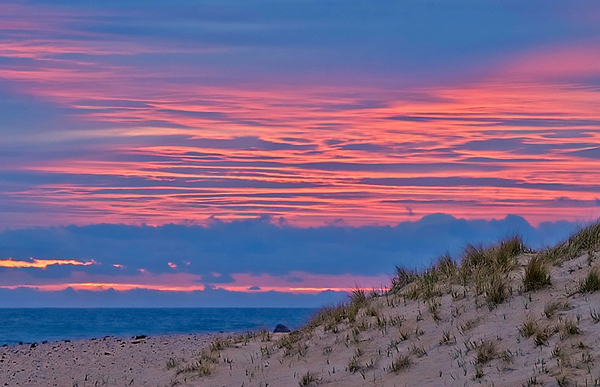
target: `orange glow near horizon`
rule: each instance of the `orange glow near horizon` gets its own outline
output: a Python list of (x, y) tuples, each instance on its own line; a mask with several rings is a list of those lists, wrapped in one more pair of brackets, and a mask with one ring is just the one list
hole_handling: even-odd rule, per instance
[[(168, 292), (181, 292), (202, 291), (206, 289), (204, 285), (188, 286), (176, 286), (118, 283), (97, 283), (90, 282), (86, 283), (74, 283), (35, 285), (12, 285), (8, 286), (0, 285), (0, 289), (6, 289), (29, 288), (45, 291), (60, 291), (70, 288), (76, 290), (104, 291), (110, 289), (118, 291), (125, 291), (137, 289), (152, 290)], [(288, 293), (297, 293), (315, 294), (325, 291), (340, 291), (349, 292), (356, 289), (356, 287), (326, 287), (322, 288), (316, 287), (288, 287), (268, 286), (255, 290), (240, 286), (218, 286), (213, 289), (221, 289), (229, 291), (249, 293), (256, 293), (274, 291)]]
[(55, 282), (38, 280), (36, 284), (31, 284), (31, 279), (26, 277), (13, 279), (12, 283), (3, 283), (0, 287), (8, 289), (27, 288), (37, 289), (41, 291), (59, 291), (71, 288), (75, 290), (103, 291), (110, 289), (121, 291), (140, 289), (170, 292), (180, 292), (203, 291), (208, 285), (213, 289), (220, 289), (229, 291), (255, 293), (272, 291), (301, 294), (301, 293), (314, 294), (324, 291), (342, 291), (349, 292), (359, 287), (366, 289), (384, 289), (390, 279), (386, 276), (332, 275), (320, 275), (301, 272), (292, 272), (288, 274), (302, 282), (290, 282), (284, 277), (278, 277), (265, 274), (258, 276), (246, 274), (232, 274), (233, 282), (224, 284), (218, 283), (213, 284), (201, 283), (201, 276), (183, 273), (165, 274), (152, 274), (146, 273), (141, 276), (129, 276), (87, 275), (81, 272), (74, 272), (68, 281)]
[(31, 259), (31, 261), (25, 261), (13, 260), (9, 258), (8, 260), (0, 260), (0, 267), (11, 268), (39, 268), (44, 269), (51, 265), (65, 265), (86, 266), (91, 265), (97, 263), (93, 260), (84, 262), (73, 260), (57, 260), (35, 259)]

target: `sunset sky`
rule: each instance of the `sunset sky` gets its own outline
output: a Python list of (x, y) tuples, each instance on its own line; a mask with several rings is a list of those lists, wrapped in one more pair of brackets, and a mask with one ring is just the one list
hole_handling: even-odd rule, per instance
[(467, 242), (492, 242), (511, 233), (522, 232), (531, 245), (540, 247), (557, 242), (578, 226), (600, 216), (600, 3), (596, 1), (485, 1), (237, 0), (116, 1), (49, 0), (0, 2), (0, 296), (0, 306), (60, 305), (64, 306), (159, 305), (190, 306), (317, 305), (338, 300), (353, 286), (385, 286), (396, 264), (421, 268), (446, 251), (457, 257)]

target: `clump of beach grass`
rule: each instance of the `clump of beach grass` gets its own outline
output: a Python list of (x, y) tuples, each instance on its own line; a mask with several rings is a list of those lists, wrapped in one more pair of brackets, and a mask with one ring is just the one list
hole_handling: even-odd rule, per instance
[(360, 309), (366, 306), (370, 298), (374, 298), (367, 295), (364, 289), (357, 287), (350, 293), (349, 302), (339, 304), (334, 306), (321, 308), (309, 321), (306, 325), (305, 329), (310, 330), (322, 325), (326, 331), (336, 331), (339, 324), (345, 321), (350, 323), (354, 323)]
[(317, 383), (319, 381), (318, 380), (317, 376), (309, 371), (307, 371), (302, 377), (298, 384), (301, 386), (311, 386)]
[(277, 342), (278, 347), (284, 350), (284, 356), (292, 356), (296, 354), (302, 354), (306, 349), (306, 345), (304, 341), (304, 334), (300, 331), (293, 331), (280, 338)]
[(579, 290), (582, 293), (586, 293), (595, 292), (600, 290), (600, 269), (597, 267), (590, 269), (590, 270), (584, 280), (580, 283)]
[(508, 297), (508, 288), (506, 283), (506, 279), (499, 275), (493, 275), (489, 280), (485, 286), (484, 291), (485, 297), (487, 302), (490, 307), (494, 307), (504, 302)]
[(513, 269), (517, 265), (516, 257), (521, 254), (527, 251), (527, 250), (520, 236), (514, 236), (502, 240), (496, 245), (491, 247), (468, 245), (463, 256), (462, 266), (468, 269), (485, 268), (492, 269), (503, 272), (507, 272)]
[(325, 307), (321, 308), (316, 314), (315, 313), (306, 325), (309, 328), (315, 328), (318, 326), (323, 325), (325, 330), (328, 331), (332, 330), (339, 324), (349, 318), (349, 314), (350, 310), (349, 306), (345, 304), (334, 305), (336, 306)]
[(456, 273), (458, 269), (457, 263), (453, 260), (449, 254), (445, 254), (440, 257), (436, 263), (434, 267), (435, 271), (437, 271), (442, 278), (445, 279), (453, 277)]
[(551, 319), (558, 310), (564, 310), (568, 309), (569, 305), (566, 301), (561, 302), (561, 301), (554, 300), (549, 302), (545, 304), (544, 309), (544, 315), (549, 319)]
[(532, 337), (534, 344), (538, 346), (546, 345), (551, 334), (555, 333), (556, 330), (553, 331), (547, 327), (543, 327), (535, 320), (531, 316), (527, 316), (522, 325), (518, 328), (519, 332), (522, 337), (528, 338)]
[(448, 330), (444, 331), (443, 330), (442, 339), (439, 340), (440, 345), (448, 345), (452, 344), (456, 342), (456, 338), (453, 336), (452, 336), (450, 331)]
[(392, 363), (390, 367), (390, 372), (399, 373), (399, 372), (407, 370), (411, 366), (412, 362), (408, 354), (402, 354), (397, 357)]
[(534, 344), (537, 346), (543, 346), (547, 344), (548, 343), (548, 339), (550, 335), (548, 331), (544, 329), (535, 333), (534, 338)]
[(482, 365), (489, 363), (493, 359), (497, 356), (497, 350), (495, 341), (490, 339), (483, 339), (477, 347), (476, 359), (476, 363)]
[(510, 294), (507, 277), (511, 270), (515, 268), (517, 264), (517, 257), (528, 250), (519, 236), (514, 236), (503, 240), (498, 244), (491, 247), (468, 245), (463, 255), (460, 270), (460, 276), (465, 287), (473, 283), (476, 295), (484, 295), (490, 308), (494, 307), (506, 301)]
[(348, 363), (348, 371), (354, 373), (358, 371), (362, 368), (360, 362), (359, 358), (355, 353), (350, 359)]
[(416, 271), (406, 268), (402, 266), (396, 266), (396, 276), (391, 279), (390, 293), (397, 293), (405, 287), (410, 284), (417, 280), (419, 276)]
[(210, 344), (210, 350), (213, 352), (217, 352), (229, 347), (232, 345), (231, 341), (227, 339), (218, 337), (213, 340)]
[(577, 322), (570, 318), (566, 318), (561, 321), (560, 328), (561, 332), (565, 335), (573, 335), (580, 334), (581, 330)]
[(193, 359), (187, 363), (177, 368), (176, 374), (189, 373), (194, 373), (200, 376), (207, 376), (212, 374), (214, 368), (218, 362), (218, 355), (212, 351), (207, 351), (205, 350)]
[(356, 287), (351, 293), (350, 298), (350, 303), (358, 306), (362, 306), (366, 303), (367, 299), (367, 296), (363, 288)]
[(525, 269), (523, 279), (523, 286), (525, 291), (533, 291), (538, 290), (551, 285), (551, 280), (550, 275), (546, 266), (541, 256), (535, 254), (529, 261)]
[(523, 337), (528, 338), (532, 336), (540, 330), (538, 323), (530, 316), (527, 316), (520, 327), (518, 328), (519, 332)]

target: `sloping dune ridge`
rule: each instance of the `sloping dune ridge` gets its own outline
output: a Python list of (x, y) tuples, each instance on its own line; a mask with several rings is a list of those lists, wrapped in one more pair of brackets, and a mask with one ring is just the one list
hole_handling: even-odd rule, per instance
[(508, 238), (493, 246), (467, 246), (459, 263), (443, 256), (430, 269), (417, 273), (400, 267), (387, 290), (367, 292), (357, 289), (346, 304), (324, 308), (302, 329), (288, 333), (256, 332), (240, 335), (153, 337), (133, 341), (120, 339), (86, 340), (69, 343), (49, 343), (32, 348), (8, 347), (1, 350), (0, 379), (8, 385), (55, 385), (84, 386), (107, 385), (210, 386), (413, 386), (417, 385), (444, 386), (483, 385), (506, 386), (599, 386), (600, 381), (600, 221), (581, 230), (559, 245), (542, 251), (530, 251), (518, 237)]
[(572, 236), (568, 241), (541, 252), (529, 251), (518, 237), (509, 238), (494, 246), (467, 246), (459, 266), (448, 257), (441, 257), (436, 264), (420, 275), (400, 268), (388, 291), (366, 293), (358, 289), (347, 304), (323, 309), (304, 329), (286, 334), (257, 333), (252, 335), (218, 338), (193, 359), (183, 362), (174, 360), (171, 364), (177, 373), (172, 383), (186, 385), (227, 386), (280, 386), (337, 385), (341, 386), (490, 385), (500, 386), (567, 385), (600, 386), (600, 224), (595, 223)]

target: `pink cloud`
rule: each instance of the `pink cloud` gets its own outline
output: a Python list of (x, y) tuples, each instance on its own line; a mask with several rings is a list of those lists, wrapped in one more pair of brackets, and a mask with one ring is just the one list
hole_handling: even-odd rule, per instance
[(531, 80), (563, 80), (568, 82), (580, 77), (597, 77), (600, 73), (600, 50), (598, 50), (600, 42), (594, 41), (586, 43), (579, 41), (574, 43), (566, 45), (564, 44), (532, 49), (523, 54), (506, 64), (503, 73), (511, 77), (521, 77)]

